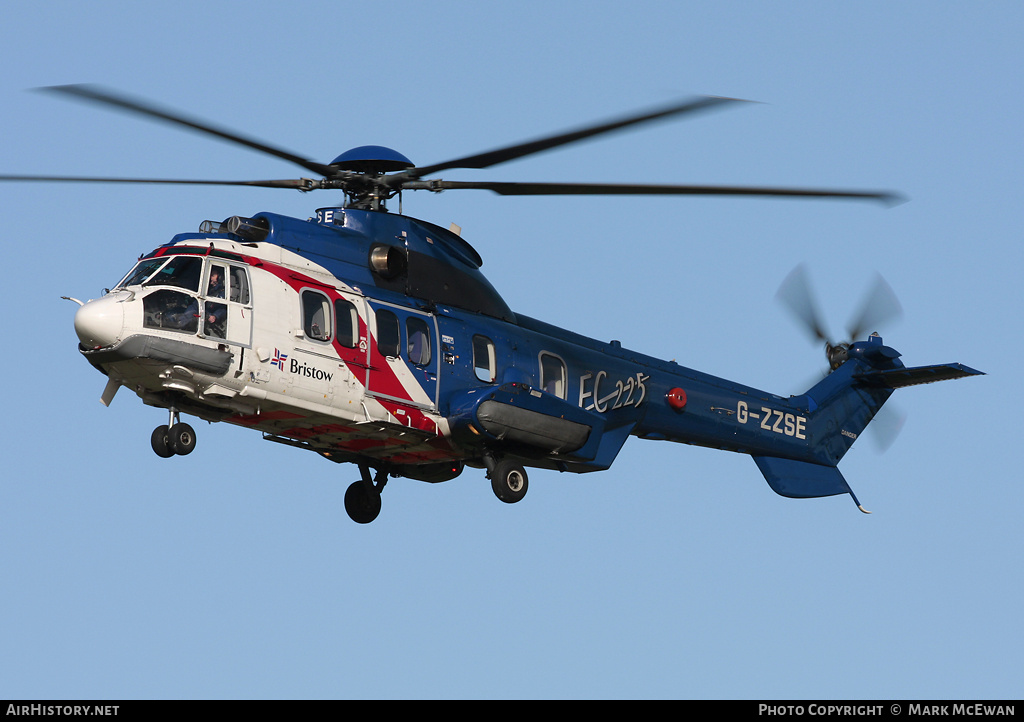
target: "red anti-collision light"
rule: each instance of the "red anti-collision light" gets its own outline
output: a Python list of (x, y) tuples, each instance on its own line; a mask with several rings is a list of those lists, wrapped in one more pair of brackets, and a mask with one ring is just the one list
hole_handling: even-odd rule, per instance
[(666, 401), (672, 409), (678, 412), (683, 410), (687, 402), (686, 392), (682, 389), (677, 387), (669, 390), (666, 395)]

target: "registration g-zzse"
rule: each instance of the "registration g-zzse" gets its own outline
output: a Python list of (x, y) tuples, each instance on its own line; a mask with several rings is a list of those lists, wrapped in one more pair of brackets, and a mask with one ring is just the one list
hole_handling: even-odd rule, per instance
[[(140, 259), (106, 295), (81, 305), (74, 317), (81, 355), (108, 379), (101, 399), (108, 405), (122, 386), (170, 415), (152, 434), (152, 447), (161, 458), (188, 454), (196, 446), (195, 432), (181, 415), (252, 428), (270, 440), (358, 466), (360, 476), (345, 493), (345, 509), (356, 522), (371, 522), (380, 512), (380, 494), (389, 476), (443, 483), (469, 467), (484, 469), (499, 500), (517, 503), (527, 491), (527, 468), (579, 473), (609, 469), (628, 436), (686, 443), (749, 454), (774, 491), (791, 498), (854, 494), (836, 466), (895, 388), (980, 373), (959, 364), (906, 367), (863, 318), (848, 342), (825, 344), (831, 373), (806, 393), (788, 399), (625, 349), (618, 343), (595, 340), (515, 312), (481, 273), (482, 258), (458, 232), (387, 210), (386, 203), (408, 190), (482, 189), (505, 195), (765, 195), (892, 200), (882, 192), (634, 184), (466, 182), (427, 178), (450, 168), (482, 168), (646, 122), (700, 112), (737, 101), (723, 98), (699, 98), (480, 154), (420, 167), (390, 148), (361, 145), (325, 165), (125, 96), (88, 86), (60, 86), (50, 91), (190, 128), (295, 163), (320, 177), (256, 182), (6, 175), (1, 180), (226, 184), (343, 192), (345, 202), (302, 220), (266, 212), (202, 223), (198, 232), (179, 234)], [(793, 297), (807, 294), (796, 276)], [(827, 339), (815, 320), (810, 322), (816, 336)]]

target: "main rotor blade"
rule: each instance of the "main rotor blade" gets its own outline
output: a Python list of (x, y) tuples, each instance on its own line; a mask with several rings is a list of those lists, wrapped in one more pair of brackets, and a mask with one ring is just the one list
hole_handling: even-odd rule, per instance
[(119, 178), (107, 177), (16, 175), (0, 175), (0, 181), (37, 182), (74, 182), (97, 183), (201, 185), (248, 186), (294, 189), (305, 191), (321, 187), (321, 181), (308, 179), (262, 180), (240, 181), (178, 179)]
[(78, 85), (45, 86), (38, 90), (65, 95), (181, 126), (279, 158), (289, 161), (320, 175), (329, 176), (335, 172), (330, 167), (304, 158), (295, 154), (243, 136), (237, 133), (216, 127), (208, 123), (166, 110), (160, 109), (151, 104), (103, 89), (97, 86), (77, 84)]
[(792, 271), (783, 282), (776, 294), (776, 298), (787, 306), (810, 334), (815, 339), (831, 344), (829, 337), (821, 321), (817, 303), (811, 290), (805, 267), (801, 264)]
[(406, 173), (407, 177), (420, 178), (446, 169), (457, 168), (482, 169), (515, 159), (599, 135), (626, 128), (630, 126), (683, 114), (696, 112), (726, 103), (743, 102), (737, 99), (717, 97), (699, 97), (679, 103), (587, 127), (514, 145), (429, 166), (411, 169)]
[(437, 191), (462, 189), (487, 190), (503, 195), (715, 195), (738, 196), (779, 196), (858, 199), (880, 201), (891, 204), (903, 200), (892, 192), (758, 187), (691, 185), (557, 183), (461, 181), (428, 180), (424, 181), (405, 181), (401, 187), (406, 190), (433, 190)]

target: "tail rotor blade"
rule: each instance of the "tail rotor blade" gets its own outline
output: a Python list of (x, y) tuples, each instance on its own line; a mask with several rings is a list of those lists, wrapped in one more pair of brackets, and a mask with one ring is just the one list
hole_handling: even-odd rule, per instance
[(849, 338), (851, 342), (860, 338), (863, 334), (875, 331), (883, 325), (898, 318), (902, 315), (902, 308), (893, 290), (880, 274), (876, 278), (875, 284), (867, 295), (859, 312), (848, 329)]
[(906, 420), (906, 413), (889, 405), (882, 407), (871, 422), (868, 428), (873, 438), (876, 449), (880, 453), (886, 452), (896, 440), (902, 430)]
[(801, 323), (814, 339), (827, 343), (831, 343), (820, 317), (817, 304), (811, 290), (805, 267), (801, 264), (792, 271), (783, 282), (775, 297), (786, 306)]

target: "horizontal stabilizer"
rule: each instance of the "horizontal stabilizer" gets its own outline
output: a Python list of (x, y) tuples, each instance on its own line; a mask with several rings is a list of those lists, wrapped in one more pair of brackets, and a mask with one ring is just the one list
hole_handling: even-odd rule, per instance
[(829, 496), (852, 492), (838, 468), (833, 466), (825, 466), (813, 463), (768, 456), (752, 456), (770, 486), (779, 495), (791, 498), (812, 498)]
[(903, 368), (880, 371), (871, 371), (853, 376), (859, 381), (869, 386), (894, 389), (903, 387), (954, 379), (977, 375), (985, 375), (981, 372), (958, 363), (945, 364), (908, 368)]

